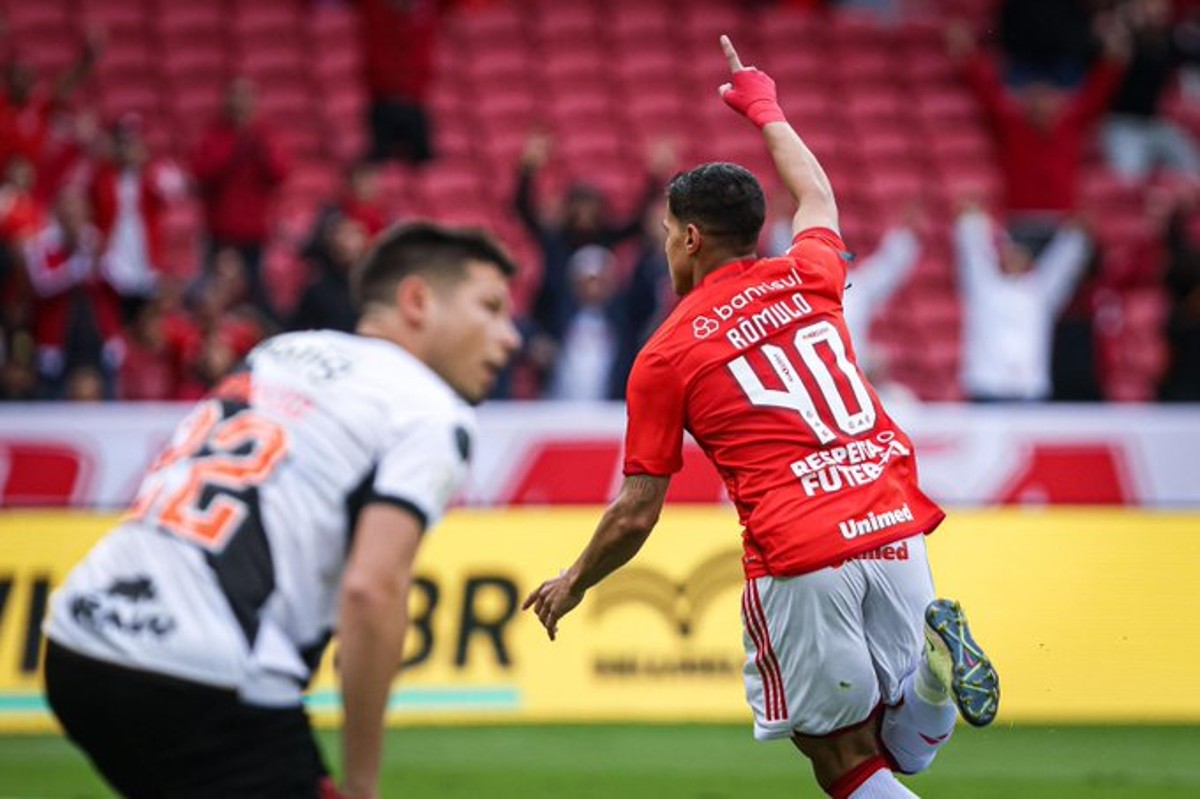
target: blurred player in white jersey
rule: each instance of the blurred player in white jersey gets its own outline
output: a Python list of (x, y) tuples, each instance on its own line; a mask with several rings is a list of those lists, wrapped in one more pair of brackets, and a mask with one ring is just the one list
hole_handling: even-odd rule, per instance
[[(520, 343), (510, 315), (509, 281), (516, 267), (485, 233), (416, 224), (386, 232), (360, 267), (355, 284), (362, 313), (356, 334), (319, 331), (280, 335), (256, 347), (243, 367), (190, 413), (152, 467), (127, 518), (91, 551), (55, 595), (47, 625), (46, 687), (50, 705), (69, 736), (117, 791), (129, 797), (377, 797), (385, 708), (402, 656), (413, 562), (424, 532), (438, 522), (465, 474), (475, 425), (473, 411)], [(342, 786), (329, 779), (302, 705), (302, 694), (331, 635), (337, 633), (344, 716)]]

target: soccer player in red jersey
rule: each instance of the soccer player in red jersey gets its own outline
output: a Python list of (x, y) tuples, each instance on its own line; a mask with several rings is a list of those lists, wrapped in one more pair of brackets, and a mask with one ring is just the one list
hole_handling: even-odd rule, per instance
[(792, 248), (780, 258), (756, 258), (755, 249), (766, 211), (762, 189), (751, 172), (730, 163), (707, 163), (675, 177), (669, 184), (665, 248), (674, 288), (683, 299), (641, 351), (629, 380), (624, 484), (575, 564), (525, 599), (554, 639), (559, 619), (580, 603), (587, 589), (635, 556), (659, 518), (671, 476), (680, 469), (683, 432), (688, 430), (721, 473), (743, 525), (745, 682), (757, 739), (790, 738), (811, 761), (820, 787), (838, 799), (878, 799), (914, 796), (893, 775), (926, 769), (952, 731), (958, 711), (978, 727), (994, 719), (999, 697), (997, 674), (972, 638), (958, 603), (935, 599), (923, 538), (943, 520), (943, 511), (919, 489), (912, 443), (886, 413), (856, 363), (841, 309), (848, 255), (839, 234), (835, 197), (824, 170), (782, 114), (770, 76), (742, 65), (727, 36), (721, 39), (733, 78), (719, 90), (725, 102), (757, 125), (784, 184), (798, 204)]

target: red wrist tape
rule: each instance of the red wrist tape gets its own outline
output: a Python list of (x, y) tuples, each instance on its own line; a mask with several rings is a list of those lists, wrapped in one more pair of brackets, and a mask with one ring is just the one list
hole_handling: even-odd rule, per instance
[(747, 68), (734, 73), (731, 81), (732, 87), (722, 93), (722, 97), (729, 106), (743, 115), (760, 128), (771, 122), (787, 121), (777, 99), (775, 82), (769, 75), (754, 68)]

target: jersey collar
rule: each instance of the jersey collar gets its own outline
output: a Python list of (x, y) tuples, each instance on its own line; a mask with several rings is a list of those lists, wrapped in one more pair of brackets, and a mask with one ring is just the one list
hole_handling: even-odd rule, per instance
[(704, 276), (694, 288), (709, 287), (739, 277), (756, 264), (759, 259), (755, 256), (724, 263)]

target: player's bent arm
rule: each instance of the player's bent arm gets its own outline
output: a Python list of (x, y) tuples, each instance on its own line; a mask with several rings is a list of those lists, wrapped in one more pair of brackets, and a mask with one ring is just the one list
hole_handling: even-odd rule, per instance
[(789, 123), (785, 121), (767, 123), (762, 129), (763, 137), (780, 178), (798, 206), (792, 225), (794, 234), (815, 227), (824, 227), (839, 233), (837, 207), (834, 193), (828, 177), (816, 157)]
[(657, 523), (663, 507), (670, 478), (642, 474), (627, 476), (617, 497), (604, 513), (591, 540), (572, 567), (568, 571), (571, 589), (580, 595), (628, 561), (638, 552)]
[(528, 596), (521, 609), (532, 609), (546, 629), (551, 640), (555, 640), (558, 620), (580, 603), (587, 589), (630, 560), (638, 551), (656, 524), (664, 502), (670, 478), (645, 475), (632, 475), (627, 477), (617, 498), (606, 510), (591, 540), (574, 564), (558, 576), (543, 583)]
[(377, 797), (383, 739), (383, 720), (392, 681), (399, 669), (408, 623), (408, 595), (414, 561), (425, 525), (412, 511), (387, 504), (373, 502), (361, 512), (342, 582), (338, 613), (338, 660), (344, 710), (343, 740), (343, 790), (348, 797)]

